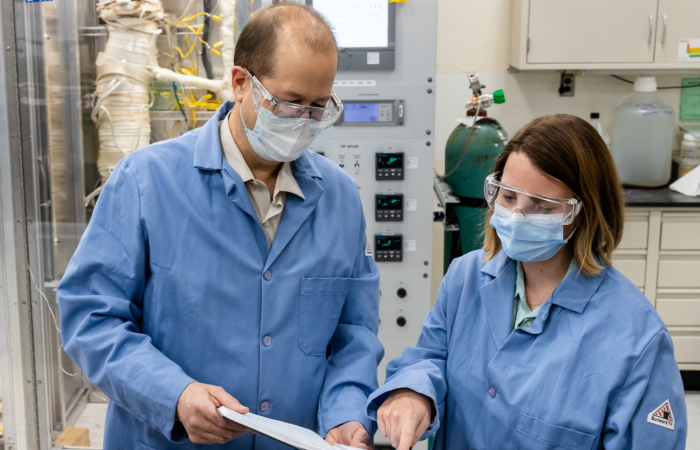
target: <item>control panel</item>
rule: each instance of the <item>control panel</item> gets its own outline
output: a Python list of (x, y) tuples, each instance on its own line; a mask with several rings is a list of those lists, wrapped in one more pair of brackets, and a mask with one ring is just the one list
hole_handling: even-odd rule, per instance
[(380, 222), (396, 222), (403, 221), (403, 194), (376, 194), (375, 213), (375, 221)]
[(381, 181), (404, 180), (404, 152), (397, 152), (393, 153), (376, 153), (376, 180)]
[(369, 100), (362, 100), (358, 101), (350, 101), (344, 102), (344, 112), (335, 124), (335, 126), (402, 126), (404, 123), (404, 110), (405, 112), (404, 100), (385, 100), (381, 101)]
[[(378, 336), (385, 349), (385, 354), (378, 371), (378, 382), (384, 384), (386, 364), (403, 353), (406, 347), (415, 345), (420, 335), (423, 321), (431, 308), (434, 162), (437, 22), (437, 0), (413, 0), (406, 2), (389, 3), (385, 0), (329, 0), (323, 4), (353, 5), (360, 9), (371, 3), (379, 9), (394, 5), (396, 16), (395, 42), (389, 39), (396, 52), (394, 69), (370, 70), (343, 70), (342, 61), (334, 83), (334, 91), (346, 106), (342, 119), (326, 130), (313, 142), (310, 149), (323, 154), (356, 182), (364, 211), (368, 244), (365, 255), (375, 260), (380, 274), (380, 320)], [(387, 62), (381, 50), (367, 49), (364, 53), (348, 49), (345, 53), (352, 65), (380, 68)], [(354, 15), (333, 12), (329, 16), (330, 20), (350, 21)], [(367, 25), (361, 22), (345, 36), (361, 38), (359, 30)], [(374, 439), (377, 446), (390, 444), (386, 438), (378, 434)], [(413, 449), (426, 450), (424, 440)]]
[(393, 235), (375, 235), (375, 257), (376, 261), (389, 262), (399, 262), (403, 261), (403, 236), (399, 234), (395, 234)]

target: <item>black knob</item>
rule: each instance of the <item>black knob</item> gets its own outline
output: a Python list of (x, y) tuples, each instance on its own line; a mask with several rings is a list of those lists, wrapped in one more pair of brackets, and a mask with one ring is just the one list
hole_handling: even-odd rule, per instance
[(406, 318), (403, 316), (399, 316), (398, 318), (397, 316), (396, 322), (399, 327), (402, 327), (406, 325)]
[(401, 298), (405, 298), (407, 294), (407, 292), (405, 288), (401, 287), (399, 288), (398, 288), (396, 292), (398, 297)]

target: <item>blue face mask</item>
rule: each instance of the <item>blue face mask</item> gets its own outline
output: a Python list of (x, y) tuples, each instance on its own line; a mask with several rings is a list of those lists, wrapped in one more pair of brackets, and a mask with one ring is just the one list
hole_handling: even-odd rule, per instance
[(509, 257), (514, 260), (524, 262), (543, 261), (551, 258), (571, 239), (572, 233), (567, 239), (563, 239), (563, 226), (561, 222), (561, 215), (537, 215), (537, 217), (530, 216), (531, 221), (527, 220), (523, 214), (513, 214), (496, 203), (494, 212), (489, 224), (496, 230), (504, 250)]

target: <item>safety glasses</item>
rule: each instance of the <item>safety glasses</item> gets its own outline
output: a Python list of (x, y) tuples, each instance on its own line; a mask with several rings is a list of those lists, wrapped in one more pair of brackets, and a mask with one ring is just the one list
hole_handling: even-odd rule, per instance
[(582, 208), (582, 203), (576, 199), (562, 199), (545, 196), (502, 183), (497, 179), (499, 174), (495, 173), (486, 177), (484, 188), (485, 198), (490, 208), (497, 214), (508, 217), (514, 220), (524, 220), (534, 223), (552, 223), (564, 225), (570, 225)]
[(316, 122), (316, 127), (321, 128), (326, 128), (334, 124), (342, 113), (344, 109), (344, 105), (334, 92), (331, 92), (331, 98), (328, 102), (325, 107), (306, 106), (285, 101), (272, 96), (257, 78), (252, 73), (248, 72), (249, 77), (252, 89), (252, 97), (257, 113), (259, 108), (267, 110), (280, 117), (294, 119), (310, 119)]

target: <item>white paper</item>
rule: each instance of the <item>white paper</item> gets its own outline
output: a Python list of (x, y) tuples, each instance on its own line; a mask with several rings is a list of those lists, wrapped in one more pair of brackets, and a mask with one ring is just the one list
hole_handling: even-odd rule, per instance
[(407, 157), (406, 160), (406, 168), (409, 169), (417, 169), (418, 167), (418, 157)]
[(360, 450), (353, 447), (338, 445), (332, 446), (316, 433), (310, 430), (299, 426), (249, 413), (244, 415), (231, 410), (223, 406), (218, 408), (219, 413), (225, 418), (254, 431), (290, 446), (302, 450)]
[(678, 62), (700, 62), (700, 39), (685, 39), (679, 41), (678, 46)]
[(368, 52), (367, 55), (367, 64), (370, 65), (379, 65), (380, 63), (380, 53), (378, 52)]
[(405, 199), (405, 208), (403, 208), (407, 211), (416, 211), (417, 209), (417, 200), (415, 199)]
[(669, 186), (670, 189), (681, 193), (685, 195), (694, 197), (700, 195), (700, 165)]
[(404, 240), (404, 251), (409, 252), (415, 252), (416, 250), (416, 240)]

